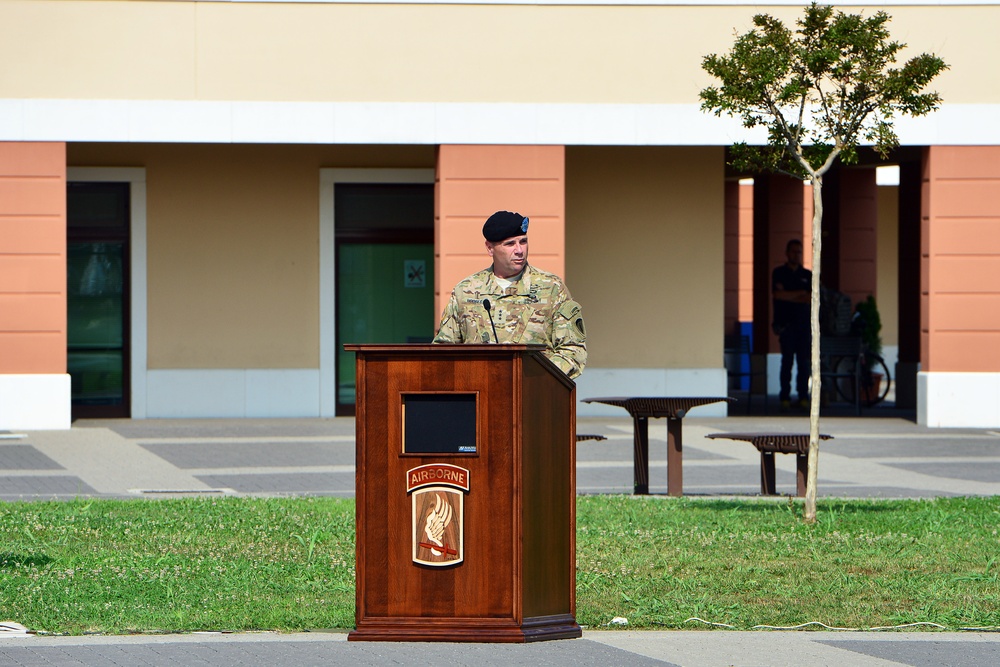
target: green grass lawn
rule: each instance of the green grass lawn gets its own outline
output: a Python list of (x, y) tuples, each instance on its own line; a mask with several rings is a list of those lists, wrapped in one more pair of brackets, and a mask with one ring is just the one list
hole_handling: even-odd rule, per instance
[[(746, 629), (761, 625), (790, 626), (816, 621), (834, 627), (870, 628), (932, 622), (950, 629), (1000, 626), (1000, 498), (957, 498), (922, 501), (819, 501), (818, 524), (804, 525), (799, 501), (675, 499), (658, 497), (584, 496), (578, 499), (577, 619), (583, 626), (604, 627), (615, 617), (627, 618), (631, 628), (709, 628), (699, 620)], [(34, 631), (71, 634), (267, 629), (285, 631), (354, 627), (354, 501), (328, 498), (208, 498), (172, 500), (91, 500), (0, 504), (0, 620), (18, 621)]]

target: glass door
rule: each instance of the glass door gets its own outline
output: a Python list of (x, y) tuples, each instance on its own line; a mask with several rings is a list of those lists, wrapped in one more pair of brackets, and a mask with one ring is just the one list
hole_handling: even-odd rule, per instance
[(73, 417), (130, 417), (128, 335), (128, 274), (129, 191), (126, 183), (69, 183), (68, 187), (67, 246), (67, 364), (70, 379)]
[(337, 415), (349, 415), (355, 413), (355, 354), (343, 350), (343, 344), (431, 342), (437, 319), (434, 310), (433, 184), (338, 184), (335, 189), (336, 294), (337, 368)]
[[(338, 276), (338, 339), (346, 343), (401, 343), (430, 342), (434, 334), (434, 293), (432, 279), (428, 279), (428, 272), (433, 273), (434, 244), (345, 243), (340, 245), (337, 258)], [(355, 353), (344, 351), (342, 345), (338, 352), (338, 405), (352, 407), (355, 403)]]

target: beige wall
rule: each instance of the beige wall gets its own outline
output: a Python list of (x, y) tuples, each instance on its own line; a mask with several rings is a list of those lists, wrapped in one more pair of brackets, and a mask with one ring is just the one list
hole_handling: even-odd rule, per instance
[[(755, 11), (767, 11), (791, 23), (803, 13), (800, 7), (734, 6), (619, 6), (429, 5), (278, 3), (10, 0), (0, 3), (0, 61), (18, 66), (0, 68), (0, 89), (7, 98), (210, 100), (669, 103), (697, 104), (697, 92), (711, 82), (699, 65), (706, 54), (725, 51), (732, 44), (734, 30), (745, 32)], [(890, 7), (892, 37), (938, 54), (952, 66), (935, 84), (948, 103), (1000, 103), (1000, 68), (981, 66), (1000, 58), (1000, 43), (993, 37), (1000, 20), (1000, 6), (947, 6)], [(846, 8), (870, 15), (874, 9)]]
[[(434, 147), (367, 147), (74, 144), (68, 145), (69, 166), (145, 167), (147, 180), (148, 368), (317, 368), (319, 364), (319, 261), (318, 238), (319, 169), (325, 167), (434, 167)], [(584, 305), (592, 348), (591, 367), (705, 368), (721, 365), (723, 303), (723, 148), (566, 148), (566, 278), (573, 293)]]
[(566, 153), (566, 225), (567, 283), (584, 310), (588, 331), (589, 366), (608, 368), (716, 368), (722, 365), (724, 298), (724, 153), (722, 148), (686, 147), (682, 148), (568, 147)]
[(899, 190), (898, 186), (878, 186), (877, 273), (877, 303), (883, 328), (881, 333), (883, 345), (898, 345), (898, 313), (899, 257), (898, 237), (899, 233), (898, 202)]
[(153, 369), (198, 368), (319, 368), (319, 169), (325, 167), (433, 167), (434, 148), (188, 145), (69, 145), (68, 158), (70, 166), (146, 167), (147, 187), (148, 368)]

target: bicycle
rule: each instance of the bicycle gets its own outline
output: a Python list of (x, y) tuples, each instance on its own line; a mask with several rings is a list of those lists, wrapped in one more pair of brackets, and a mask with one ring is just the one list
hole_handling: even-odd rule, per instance
[(821, 340), (821, 374), (824, 403), (842, 401), (855, 405), (860, 413), (861, 407), (871, 407), (885, 400), (891, 388), (891, 375), (882, 357), (865, 344), (860, 336), (823, 336)]
[(891, 386), (891, 375), (883, 357), (864, 346), (860, 355), (856, 360), (849, 357), (840, 357), (833, 366), (837, 380), (834, 385), (838, 394), (846, 401), (850, 403), (855, 403), (855, 380), (846, 376), (855, 373), (851, 368), (855, 363), (860, 364), (860, 371), (857, 375), (860, 392), (860, 403), (866, 407), (872, 407), (884, 401), (888, 394)]

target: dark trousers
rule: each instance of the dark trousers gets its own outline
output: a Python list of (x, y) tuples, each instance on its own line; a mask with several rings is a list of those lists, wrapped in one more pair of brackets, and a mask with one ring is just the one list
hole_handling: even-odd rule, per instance
[(790, 400), (791, 388), (792, 366), (794, 361), (796, 368), (796, 389), (799, 400), (808, 399), (809, 394), (808, 385), (811, 370), (810, 357), (811, 336), (809, 322), (789, 324), (779, 335), (779, 340), (781, 352), (780, 378), (780, 392), (779, 399), (783, 401)]

